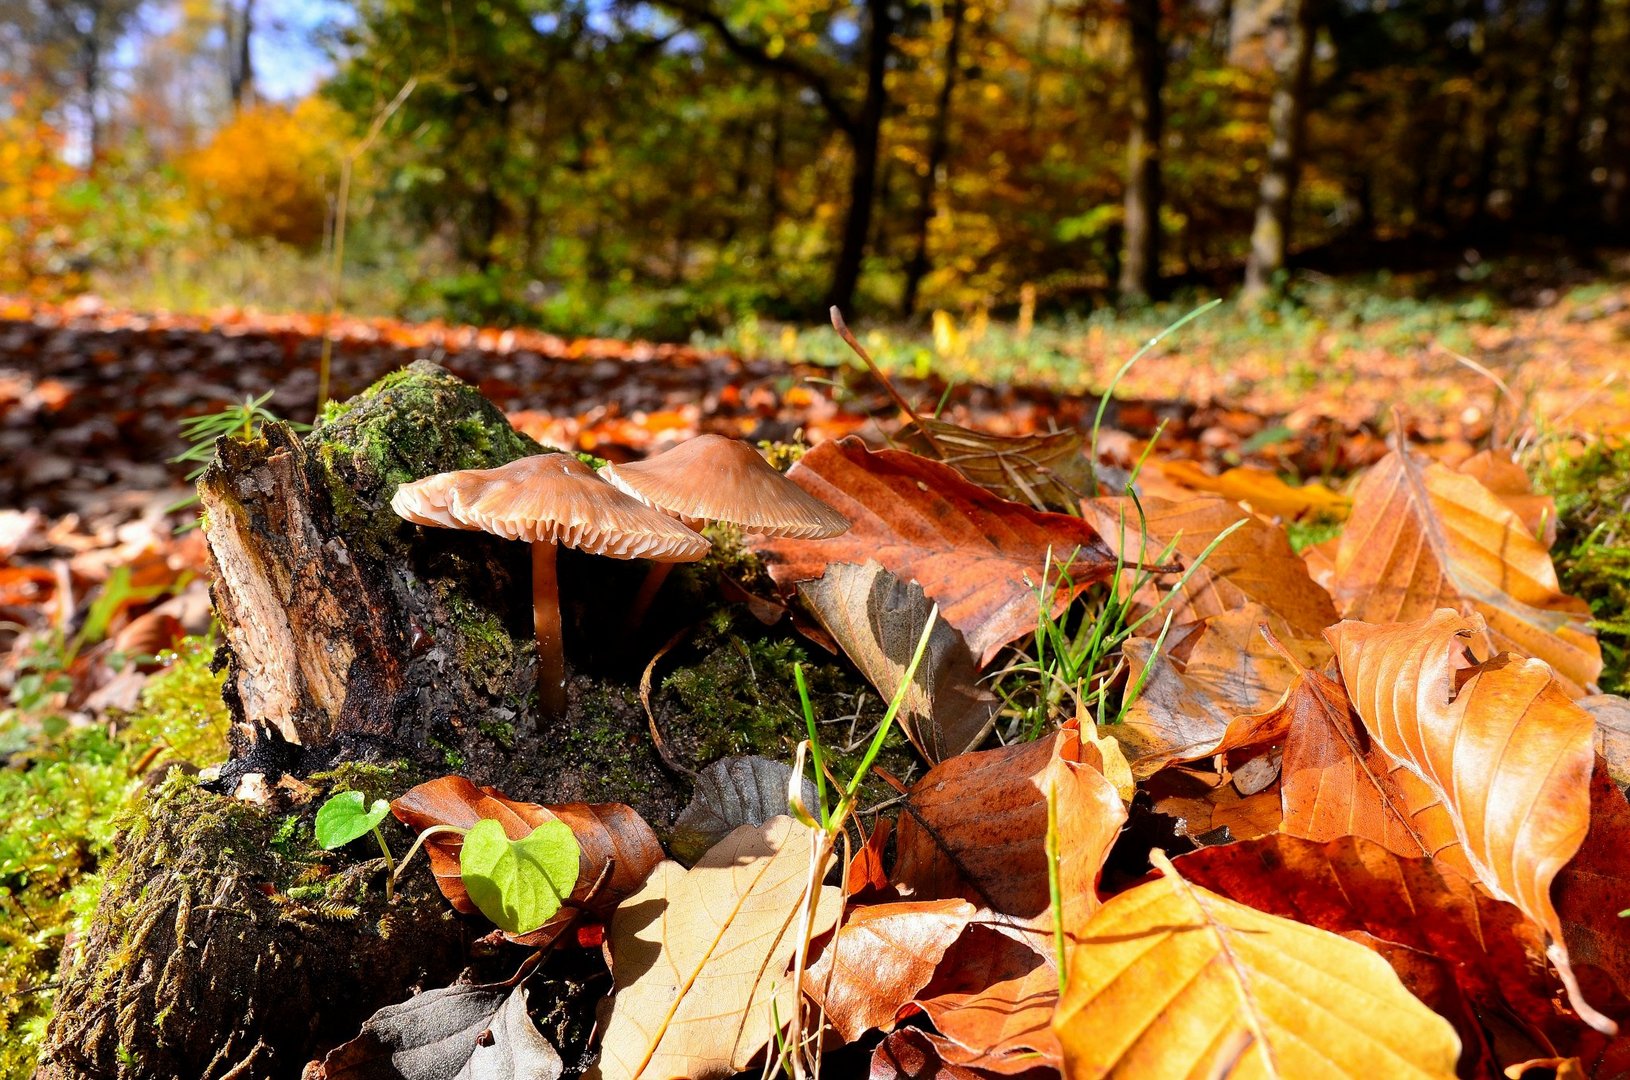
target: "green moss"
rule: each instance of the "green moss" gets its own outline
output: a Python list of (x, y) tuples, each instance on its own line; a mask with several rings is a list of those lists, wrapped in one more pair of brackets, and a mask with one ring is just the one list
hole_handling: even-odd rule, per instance
[(1564, 592), (1578, 597), (1590, 604), (1605, 663), (1599, 684), (1605, 692), (1630, 693), (1630, 443), (1601, 442), (1590, 445), (1579, 455), (1563, 457), (1538, 470), (1537, 485), (1556, 499), (1558, 518), (1553, 557)]
[(604, 683), (597, 683), (590, 687), (584, 687), (578, 695), (573, 722), (564, 733), (564, 751), (588, 780), (602, 784), (606, 790), (626, 792), (629, 799), (651, 792), (651, 783), (635, 764), (629, 741), (629, 730), (622, 718), (628, 714), (628, 703), (619, 691)]
[(119, 816), (141, 784), (140, 768), (174, 759), (208, 764), (225, 756), (229, 718), (220, 696), (221, 677), (208, 671), (214, 646), (202, 639), (188, 639), (168, 658), (169, 667), (148, 681), (137, 712), (108, 727), (69, 728), (52, 715), (16, 708), (0, 712), (0, 742), (18, 750), (0, 772), (0, 1079), (30, 1076), (54, 999), (52, 982), (68, 931), (84, 925), (95, 908), (102, 881), (98, 875), (119, 826)]
[(1327, 541), (1341, 534), (1344, 522), (1331, 520), (1289, 521), (1284, 526), (1293, 550), (1299, 554), (1307, 548)]

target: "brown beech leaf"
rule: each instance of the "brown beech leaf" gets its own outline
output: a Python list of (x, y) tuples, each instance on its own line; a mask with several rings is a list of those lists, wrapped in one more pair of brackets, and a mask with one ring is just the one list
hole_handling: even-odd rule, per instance
[(994, 1075), (1008, 1076), (1016, 1080), (1057, 1080), (1057, 1068), (1047, 1065), (1040, 1065), (1022, 1072), (999, 1074), (946, 1060), (947, 1054), (955, 1055), (955, 1048), (942, 1037), (918, 1028), (904, 1028), (891, 1033), (873, 1051), (868, 1080), (987, 1080)]
[[(914, 654), (933, 607), (918, 584), (901, 580), (872, 560), (862, 565), (843, 563), (829, 565), (821, 579), (799, 583), (798, 592), (804, 602), (886, 702), (893, 699)], [(944, 620), (936, 619), (925, 653), (901, 705), (900, 718), (911, 743), (932, 764), (969, 750), (989, 733), (1000, 703), (994, 694), (979, 686), (976, 664), (961, 633)]]
[(1442, 801), (1464, 857), (1478, 879), (1497, 896), (1515, 904), (1551, 937), (1549, 954), (1567, 984), (1573, 1009), (1600, 1031), (1611, 1033), (1616, 1025), (1586, 1002), (1572, 974), (1562, 928), (1550, 894), (1557, 873), (1578, 851), (1589, 827), (1594, 725), (1589, 714), (1576, 706), (1546, 663), (1501, 654), (1467, 671), (1458, 667), (1467, 640), (1481, 635), (1483, 619), (1446, 609), (1414, 623), (1377, 626), (1345, 621), (1329, 631), (1349, 698), (1373, 739)]
[(845, 872), (845, 894), (851, 897), (859, 895), (882, 892), (890, 887), (884, 859), (891, 830), (891, 820), (886, 818), (879, 818), (859, 848), (854, 852)]
[[(1630, 919), (1618, 916), (1630, 906), (1630, 810), (1630, 805), (1610, 775), (1608, 764), (1598, 754), (1590, 782), (1590, 820), (1588, 833), (1578, 852), (1558, 874), (1552, 891), (1570, 961), (1584, 979), (1586, 966), (1599, 970), (1614, 986), (1622, 998), (1630, 1000)], [(1604, 990), (1586, 982), (1592, 1001), (1607, 1000)], [(1615, 1002), (1614, 1018), (1623, 1023), (1628, 1011), (1621, 1002)]]
[(1010, 502), (966, 480), (951, 467), (901, 451), (869, 451), (858, 439), (849, 438), (817, 446), (786, 474), (851, 520), (852, 529), (839, 538), (815, 541), (753, 536), (747, 539), (784, 592), (796, 583), (821, 577), (830, 563), (875, 561), (900, 578), (917, 581), (930, 599), (939, 604), (942, 617), (964, 635), (981, 668), (1006, 644), (1036, 629), (1037, 595), (1049, 564), (1055, 576), (1055, 615), (1089, 585), (1108, 578), (1114, 559), (1098, 534), (1083, 520)]
[(1053, 1019), (1070, 1080), (1094, 1077), (1240, 1076), (1392, 1078), (1452, 1076), (1461, 1047), (1452, 1027), (1410, 994), (1384, 960), (1362, 946), (1331, 933), (1257, 911), (1184, 880), (1157, 854), (1164, 875), (1112, 898), (1085, 924), (1074, 929), (1067, 989)]
[(1534, 657), (1550, 664), (1573, 697), (1589, 691), (1601, 671), (1601, 656), (1585, 603), (1563, 595), (1547, 549), (1515, 513), (1473, 477), (1395, 450), (1369, 471), (1357, 488), (1351, 521), (1340, 536), (1332, 587), (1344, 618), (1376, 624), (1414, 621), (1444, 607), (1482, 616), (1494, 649)]
[(1058, 1065), (1060, 1051), (1050, 1023), (1058, 1001), (1059, 980), (1051, 933), (974, 922), (947, 951), (934, 978), (914, 1002), (928, 1014), (945, 1041), (940, 1044), (941, 1055), (957, 1063), (1007, 1074), (1024, 1071), (1038, 1064)]
[[(660, 841), (641, 817), (628, 805), (568, 803), (549, 807), (509, 800), (491, 788), (480, 788), (461, 776), (444, 776), (411, 789), (391, 804), (394, 815), (417, 832), (439, 823), (467, 829), (485, 817), (498, 820), (511, 840), (522, 839), (546, 821), (561, 820), (571, 829), (580, 846), (580, 873), (573, 899), (596, 913), (607, 913), (623, 898), (636, 891), (663, 857)], [(465, 890), (460, 874), (459, 855), (463, 838), (452, 834), (439, 834), (426, 841), (425, 847), (438, 887), (456, 910), (470, 915), (478, 911)], [(516, 941), (537, 945), (551, 942), (578, 914), (569, 906), (542, 927), (524, 936), (505, 935)], [(609, 864), (612, 870), (598, 891), (593, 891)]]
[[(1156, 499), (1143, 500), (1144, 523), (1149, 538), (1144, 541), (1136, 506), (1126, 497), (1089, 500), (1083, 507), (1084, 514), (1109, 544), (1129, 562), (1153, 562), (1172, 541), (1184, 565), (1192, 566), (1219, 535), (1238, 522), (1245, 522), (1218, 545), (1182, 586), (1181, 593), (1162, 610), (1175, 612), (1174, 622), (1194, 621), (1230, 612), (1252, 603), (1265, 607), (1270, 625), (1283, 638), (1313, 639), (1340, 618), (1328, 594), (1312, 580), (1305, 562), (1294, 552), (1282, 528), (1257, 519), (1237, 504), (1223, 499), (1201, 498), (1179, 502)], [(1151, 607), (1168, 586), (1165, 582), (1147, 584), (1138, 599)], [(1159, 632), (1161, 619), (1150, 619), (1143, 632), (1150, 637)]]
[(1595, 745), (1598, 753), (1605, 759), (1608, 771), (1614, 782), (1622, 786), (1630, 783), (1630, 699), (1615, 694), (1597, 694), (1578, 699), (1577, 704), (1591, 714), (1596, 722)]
[(895, 440), (914, 453), (943, 461), (972, 482), (1013, 501), (1027, 504), (1038, 510), (1073, 511), (1092, 490), (1092, 472), (1083, 452), (1083, 434), (1077, 430), (1009, 436), (982, 432), (935, 418), (919, 417), (898, 434)]
[(804, 973), (804, 992), (816, 1003), (845, 1042), (854, 1042), (870, 1029), (891, 1029), (899, 1010), (906, 1006), (931, 979), (945, 952), (961, 934), (977, 911), (973, 904), (960, 900), (889, 903), (852, 908)]
[(1461, 462), (1456, 471), (1474, 478), (1520, 518), (1526, 528), (1548, 549), (1554, 545), (1557, 526), (1557, 510), (1552, 496), (1537, 494), (1533, 491), (1527, 470), (1517, 463), (1509, 452), (1486, 449)]
[(1253, 838), (1277, 831), (1282, 823), (1281, 794), (1276, 784), (1246, 796), (1241, 794), (1234, 784), (1209, 771), (1202, 772), (1175, 765), (1157, 774), (1145, 784), (1155, 812), (1176, 819), (1178, 832), (1202, 844), (1226, 843)]
[(1339, 934), (1375, 950), (1391, 964), (1405, 986), (1455, 1026), (1463, 1047), (1459, 1070), (1462, 1076), (1500, 1076), (1505, 1066), (1560, 1050), (1572, 1053), (1599, 1038), (1575, 1017), (1553, 1006), (1562, 986), (1545, 961), (1543, 935), (1512, 905), (1490, 898), (1468, 878), (1431, 859), (1401, 857), (1368, 840), (1349, 836), (1322, 844), (1281, 835), (1193, 852), (1174, 861), (1188, 881), (1263, 912)]
[(1046, 840), (1049, 790), (1054, 793), (1060, 844), (1059, 881), (1065, 911), (1083, 917), (1098, 905), (1096, 885), (1104, 860), (1126, 817), (1120, 797), (1102, 773), (1097, 747), (1082, 741), (1074, 720), (1046, 739), (955, 757), (932, 768), (912, 789), (900, 818), (895, 880), (913, 899), (965, 898), (1017, 920), (1051, 927)]
[[(1273, 741), (1251, 724), (1235, 722), (1237, 718), (1267, 711), (1295, 678), (1296, 667), (1269, 644), (1259, 631), (1267, 612), (1256, 604), (1206, 619), (1195, 636), (1185, 640), (1182, 650), (1156, 652), (1152, 639), (1134, 638), (1123, 646), (1134, 682), (1152, 665), (1141, 691), (1122, 723), (1106, 729), (1121, 742), (1136, 777), (1146, 778), (1169, 763), (1201, 759), (1253, 741)], [(1331, 654), (1323, 641), (1292, 641), (1289, 647), (1305, 662), (1319, 662)]]
[[(797, 917), (805, 893), (816, 837), (814, 831), (785, 816), (761, 826), (740, 826), (688, 871), (670, 860), (660, 863), (643, 888), (620, 906), (612, 921), (608, 941), (616, 992), (599, 1007), (603, 1035), (601, 1061), (585, 1074), (586, 1080), (667, 1080), (671, 1077), (723, 1078), (744, 1069), (790, 1018), (797, 992), (788, 969), (801, 933)], [(811, 933), (824, 934), (837, 920), (841, 903), (839, 889), (821, 885)]]
[(1280, 702), (1260, 719), (1263, 726), (1285, 730), (1281, 786), (1285, 833), (1317, 842), (1353, 835), (1377, 842), (1401, 856), (1437, 856), (1467, 875), (1474, 873), (1461, 852), (1458, 835), (1443, 801), (1421, 780), (1381, 748), (1352, 709), (1345, 688), (1332, 675), (1302, 668)]

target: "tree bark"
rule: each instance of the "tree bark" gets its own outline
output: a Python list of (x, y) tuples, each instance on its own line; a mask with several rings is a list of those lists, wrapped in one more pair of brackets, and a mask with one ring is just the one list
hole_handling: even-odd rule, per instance
[(1160, 214), (1163, 197), (1160, 152), (1164, 124), (1163, 89), (1165, 78), (1165, 56), (1161, 33), (1159, 0), (1126, 0), (1135, 88), (1132, 98), (1132, 128), (1128, 142), (1127, 183), (1124, 203), (1125, 251), (1120, 268), (1118, 289), (1122, 302), (1144, 302), (1156, 294), (1160, 268)]
[(227, 55), (226, 59), (229, 97), (234, 112), (254, 101), (254, 79), (251, 46), (253, 33), (255, 0), (242, 0), (241, 7), (233, 0), (225, 0), (224, 5)]
[(1275, 58), (1277, 81), (1270, 101), (1269, 118), (1270, 139), (1247, 262), (1242, 302), (1256, 302), (1267, 295), (1276, 275), (1284, 269), (1288, 252), (1295, 192), (1300, 172), (1317, 24), (1316, 0), (1287, 0), (1283, 43)]
[(921, 281), (930, 270), (929, 246), (931, 222), (936, 215), (935, 197), (949, 152), (950, 120), (954, 95), (960, 72), (960, 49), (966, 11), (963, 0), (953, 0), (949, 10), (949, 34), (945, 55), (943, 76), (938, 93), (925, 170), (920, 179), (913, 255), (907, 267), (900, 308), (902, 316), (909, 317), (914, 314)]

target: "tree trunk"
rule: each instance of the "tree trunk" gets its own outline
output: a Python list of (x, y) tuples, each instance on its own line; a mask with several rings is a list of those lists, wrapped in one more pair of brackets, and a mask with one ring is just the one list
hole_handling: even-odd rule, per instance
[(848, 206), (841, 243), (828, 296), (828, 303), (848, 311), (852, 306), (869, 238), (880, 153), (881, 130), (887, 103), (886, 73), (892, 33), (892, 22), (887, 0), (867, 0), (868, 35), (866, 96), (858, 120), (850, 137), (852, 159)]
[(232, 0), (225, 0), (225, 19), (228, 86), (230, 100), (234, 111), (254, 102), (254, 80), (251, 47), (254, 24), (254, 0), (242, 0), (241, 8)]
[(1535, 117), (1524, 140), (1521, 164), (1523, 171), (1517, 199), (1519, 212), (1532, 213), (1543, 203), (1546, 170), (1544, 161), (1547, 139), (1556, 102), (1556, 56), (1566, 22), (1567, 0), (1548, 0), (1543, 28), (1537, 50), (1541, 59), (1536, 87)]
[(1589, 168), (1584, 162), (1583, 141), (1585, 126), (1593, 95), (1592, 69), (1594, 65), (1595, 41), (1601, 13), (1601, 0), (1581, 0), (1575, 39), (1572, 50), (1567, 95), (1561, 120), (1558, 154), (1559, 190), (1565, 198), (1564, 210), (1571, 217), (1588, 216), (1586, 197), (1590, 185)]
[(1127, 0), (1135, 91), (1132, 95), (1132, 130), (1128, 141), (1127, 182), (1124, 205), (1125, 253), (1120, 266), (1118, 289), (1122, 302), (1143, 302), (1156, 295), (1160, 268), (1160, 214), (1162, 198), (1160, 155), (1164, 118), (1162, 94), (1165, 77), (1165, 56), (1161, 33), (1159, 0)]
[(950, 28), (945, 57), (945, 67), (937, 100), (926, 165), (919, 187), (914, 253), (907, 267), (900, 308), (902, 316), (909, 317), (914, 313), (921, 280), (930, 270), (929, 248), (930, 226), (936, 212), (935, 197), (949, 151), (949, 132), (953, 98), (960, 71), (960, 47), (965, 18), (965, 4), (959, 0), (953, 0), (949, 10)]
[(1276, 276), (1284, 269), (1288, 252), (1294, 197), (1300, 171), (1317, 23), (1316, 0), (1287, 0), (1283, 43), (1275, 58), (1277, 81), (1269, 105), (1270, 142), (1250, 244), (1242, 302), (1255, 302), (1266, 296)]

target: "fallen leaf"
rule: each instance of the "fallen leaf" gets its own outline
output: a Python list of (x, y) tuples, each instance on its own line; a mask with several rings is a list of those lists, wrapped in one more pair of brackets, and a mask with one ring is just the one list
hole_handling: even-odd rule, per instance
[(1096, 748), (1080, 739), (1075, 720), (1047, 738), (994, 750), (960, 755), (932, 768), (911, 790), (899, 821), (895, 880), (914, 899), (964, 898), (1024, 923), (1052, 928), (1046, 841), (1049, 792), (1055, 800), (1060, 852), (1058, 877), (1066, 913), (1083, 917), (1098, 905), (1096, 886), (1103, 863), (1127, 815), (1118, 794), (1102, 773)]
[(1344, 520), (1350, 508), (1352, 500), (1316, 482), (1292, 486), (1273, 472), (1248, 466), (1231, 468), (1215, 476), (1208, 473), (1197, 463), (1185, 460), (1162, 460), (1157, 466), (1167, 479), (1194, 491), (1216, 494), (1229, 500), (1246, 504), (1259, 515), (1291, 519), (1311, 518), (1329, 520)]
[(896, 435), (896, 441), (914, 453), (942, 461), (974, 483), (1012, 501), (1025, 503), (1038, 510), (1073, 512), (1083, 498), (1092, 493), (1092, 472), (1083, 453), (1083, 434), (1077, 430), (1010, 436), (981, 432), (935, 418), (921, 416)]
[(1282, 825), (1281, 795), (1277, 787), (1272, 786), (1249, 796), (1242, 796), (1233, 784), (1212, 772), (1199, 773), (1178, 766), (1161, 771), (1145, 785), (1155, 812), (1176, 819), (1178, 832), (1202, 845), (1227, 843), (1254, 838), (1277, 831)]
[[(411, 789), (390, 804), (394, 816), (416, 831), (441, 823), (467, 829), (486, 818), (497, 820), (510, 840), (522, 839), (545, 822), (558, 820), (569, 826), (581, 849), (580, 872), (571, 899), (597, 914), (609, 912), (618, 901), (634, 892), (663, 857), (660, 842), (638, 813), (623, 804), (562, 804), (550, 807), (508, 800), (491, 788), (479, 788), (462, 776), (444, 776)], [(453, 834), (439, 834), (426, 841), (425, 848), (439, 889), (456, 910), (470, 915), (478, 912), (461, 881), (459, 859), (462, 838)], [(544, 945), (563, 932), (579, 912), (568, 906), (537, 931), (514, 939), (527, 944)], [(600, 883), (608, 865), (612, 868), (604, 883)]]
[(424, 992), (404, 1002), (381, 1009), (364, 1023), (360, 1036), (328, 1053), (316, 1070), (313, 1080), (555, 1080), (563, 1074), (563, 1064), (554, 1047), (540, 1034), (528, 1015), (525, 988), (500, 985), (460, 985)]
[[(622, 903), (612, 921), (609, 945), (616, 994), (601, 1005), (602, 1049), (600, 1062), (585, 1074), (586, 1080), (666, 1080), (671, 1077), (724, 1078), (744, 1069), (791, 1017), (797, 991), (788, 970), (801, 933), (796, 921), (810, 869), (816, 833), (785, 816), (759, 827), (743, 826), (732, 832), (689, 871), (669, 860), (658, 865), (642, 890)], [(838, 920), (840, 890), (821, 885), (812, 934), (824, 934)]]
[[(1157, 654), (1153, 639), (1133, 638), (1123, 646), (1132, 682), (1149, 675), (1122, 722), (1107, 729), (1122, 745), (1135, 776), (1144, 779), (1169, 763), (1202, 759), (1259, 738), (1253, 723), (1235, 720), (1268, 711), (1296, 676), (1296, 667), (1268, 643), (1259, 630), (1267, 613), (1260, 606), (1251, 605), (1205, 620), (1196, 636), (1187, 640), (1182, 658), (1165, 649)], [(1323, 642), (1293, 640), (1288, 647), (1305, 662), (1321, 662), (1330, 652)]]
[[(798, 584), (799, 596), (886, 702), (893, 700), (912, 660), (933, 607), (918, 584), (901, 580), (872, 560), (862, 565), (843, 563), (829, 565), (821, 578)], [(899, 716), (912, 745), (932, 764), (972, 749), (989, 733), (1000, 704), (994, 694), (978, 685), (977, 667), (961, 633), (943, 619), (936, 619), (922, 660), (901, 705)]]
[(1041, 512), (1001, 498), (967, 481), (951, 467), (900, 451), (869, 451), (858, 439), (849, 438), (816, 446), (786, 475), (852, 521), (849, 533), (822, 542), (751, 536), (747, 542), (764, 559), (773, 578), (785, 592), (796, 583), (821, 577), (830, 563), (876, 561), (895, 575), (918, 582), (949, 623), (963, 633), (980, 667), (987, 665), (1004, 645), (1036, 629), (1039, 590), (1050, 566), (1055, 577), (1054, 614), (1061, 612), (1081, 591), (1112, 573), (1113, 557), (1097, 533), (1085, 521), (1065, 515)]
[[(1171, 542), (1187, 568), (1198, 566), (1158, 617), (1145, 624), (1148, 637), (1158, 634), (1162, 620), (1169, 612), (1176, 623), (1206, 619), (1255, 603), (1267, 610), (1267, 621), (1282, 638), (1313, 639), (1340, 618), (1329, 595), (1311, 579), (1305, 562), (1294, 552), (1283, 529), (1255, 518), (1235, 504), (1222, 499), (1200, 498), (1177, 503), (1156, 499), (1144, 500), (1142, 520), (1131, 498), (1092, 499), (1083, 506), (1084, 516), (1127, 562), (1153, 562)], [(1137, 595), (1145, 608), (1151, 607), (1176, 583), (1150, 582)], [(1238, 528), (1227, 536), (1200, 562), (1202, 554), (1224, 531), (1241, 522)]]
[(1615, 783), (1622, 786), (1630, 783), (1630, 699), (1614, 694), (1599, 694), (1579, 698), (1576, 703), (1592, 715), (1596, 723), (1595, 749), (1606, 761), (1609, 773)]
[(1526, 469), (1516, 462), (1509, 452), (1486, 449), (1460, 463), (1455, 471), (1474, 478), (1520, 518), (1527, 529), (1548, 549), (1555, 544), (1557, 525), (1557, 513), (1554, 498), (1534, 492)]
[(1404, 985), (1455, 1026), (1462, 1042), (1461, 1075), (1499, 1076), (1504, 1066), (1563, 1047), (1572, 1050), (1595, 1033), (1552, 1004), (1562, 985), (1544, 960), (1543, 935), (1515, 907), (1484, 894), (1470, 879), (1432, 859), (1401, 857), (1374, 842), (1351, 836), (1320, 844), (1287, 836), (1268, 836), (1254, 841), (1205, 849), (1175, 859), (1175, 865), (1188, 881), (1263, 912), (1342, 935), (1377, 952), (1392, 965)]
[(1042, 1063), (1056, 1068), (1060, 1060), (1059, 1044), (1050, 1024), (1058, 1001), (1059, 980), (1050, 929), (1047, 933), (973, 923), (948, 950), (935, 977), (914, 1002), (927, 1013), (944, 1039), (940, 1052), (958, 1064), (1007, 1073), (1023, 1071)]
[(804, 973), (803, 988), (845, 1042), (853, 1042), (872, 1029), (889, 1030), (900, 1012), (933, 977), (946, 951), (961, 934), (978, 909), (962, 899), (877, 904), (852, 908)]
[[(994, 1074), (990, 1071), (952, 1063), (946, 1060), (947, 1044), (943, 1038), (918, 1028), (904, 1028), (889, 1034), (873, 1051), (867, 1080), (988, 1080)], [(1039, 1065), (1020, 1073), (1006, 1074), (1012, 1080), (1056, 1080), (1057, 1068), (1047, 1065)]]
[(1630, 999), (1630, 919), (1618, 914), (1630, 908), (1630, 868), (1625, 857), (1630, 848), (1630, 804), (1610, 776), (1606, 761), (1597, 756), (1590, 783), (1590, 815), (1588, 832), (1576, 855), (1559, 871), (1551, 891), (1570, 963), (1583, 979), (1587, 967), (1598, 969), (1612, 984), (1621, 1000), (1610, 1001), (1607, 989), (1584, 983), (1594, 993), (1591, 999), (1606, 1002), (1621, 1026), (1630, 1013), (1624, 999)]
[(1388, 1078), (1453, 1076), (1460, 1045), (1452, 1027), (1407, 992), (1386, 962), (1367, 949), (1328, 932), (1263, 913), (1188, 883), (1157, 855), (1163, 876), (1114, 897), (1073, 934), (1068, 985), (1053, 1019), (1068, 1077), (1252, 1076)]
[(1500, 654), (1468, 672), (1456, 669), (1467, 639), (1481, 635), (1483, 619), (1444, 609), (1418, 622), (1378, 626), (1346, 621), (1328, 631), (1350, 702), (1379, 746), (1415, 774), (1444, 806), (1464, 857), (1478, 879), (1497, 896), (1515, 904), (1551, 937), (1550, 957), (1562, 975), (1575, 1011), (1600, 1031), (1612, 1034), (1614, 1023), (1585, 1002), (1571, 971), (1561, 925), (1549, 894), (1557, 873), (1581, 847), (1589, 824), (1594, 725), (1589, 714), (1576, 706), (1546, 663)]
[[(760, 826), (771, 819), (788, 813), (788, 790), (793, 771), (791, 765), (756, 755), (722, 758), (699, 771), (691, 800), (675, 821), (670, 837), (670, 849), (681, 862), (694, 863), (732, 831), (743, 825)], [(802, 783), (805, 805), (813, 807), (819, 798), (815, 785), (805, 777)]]
[(1601, 671), (1601, 656), (1585, 603), (1562, 593), (1549, 553), (1517, 515), (1474, 478), (1395, 450), (1366, 474), (1355, 492), (1354, 512), (1337, 550), (1333, 589), (1344, 618), (1375, 624), (1414, 621), (1444, 607), (1482, 616), (1495, 651), (1509, 650), (1548, 662), (1576, 698), (1589, 691)]
[(882, 892), (890, 887), (884, 863), (884, 858), (891, 830), (891, 820), (886, 818), (879, 818), (858, 850), (854, 852), (845, 873), (845, 894), (851, 897), (863, 894)]

